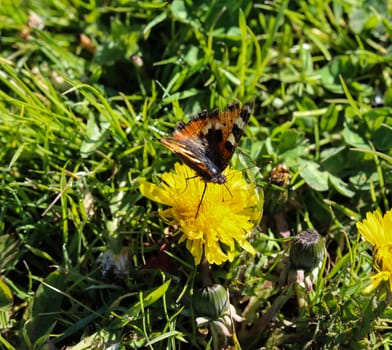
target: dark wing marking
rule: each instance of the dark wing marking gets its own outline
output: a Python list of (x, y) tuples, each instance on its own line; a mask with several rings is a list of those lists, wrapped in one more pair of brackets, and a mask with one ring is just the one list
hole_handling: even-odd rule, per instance
[(226, 168), (239, 142), (250, 117), (252, 110), (252, 103), (246, 103), (241, 107), (238, 103), (228, 104), (226, 111), (220, 112), (215, 109), (210, 118), (212, 126), (205, 135), (208, 142), (208, 156), (222, 171)]

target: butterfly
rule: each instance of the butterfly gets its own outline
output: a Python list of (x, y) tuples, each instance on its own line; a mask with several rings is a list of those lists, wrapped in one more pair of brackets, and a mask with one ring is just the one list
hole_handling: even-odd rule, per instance
[(181, 121), (171, 136), (162, 138), (160, 141), (163, 145), (176, 154), (181, 161), (194, 170), (205, 182), (202, 198), (197, 209), (196, 218), (207, 187), (207, 182), (222, 184), (226, 183), (226, 178), (223, 172), (231, 159), (244, 131), (252, 112), (253, 103), (246, 103), (241, 106), (238, 102), (227, 105), (226, 110), (222, 111), (216, 109), (209, 113), (205, 110), (194, 116), (188, 123)]

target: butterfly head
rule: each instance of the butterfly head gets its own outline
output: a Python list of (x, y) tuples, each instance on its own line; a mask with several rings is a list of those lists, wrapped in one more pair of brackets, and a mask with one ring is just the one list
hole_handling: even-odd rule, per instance
[(227, 180), (225, 175), (224, 175), (220, 172), (215, 173), (217, 174), (213, 174), (213, 171), (210, 172), (212, 173), (211, 176), (207, 180), (207, 182), (210, 182), (220, 184), (224, 184), (226, 181)]

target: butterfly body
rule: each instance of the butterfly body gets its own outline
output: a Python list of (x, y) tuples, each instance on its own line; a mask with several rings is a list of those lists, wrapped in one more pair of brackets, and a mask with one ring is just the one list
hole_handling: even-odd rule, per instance
[(192, 118), (188, 123), (180, 122), (177, 128), (172, 135), (161, 139), (160, 142), (178, 156), (180, 160), (194, 170), (206, 182), (221, 184), (226, 183), (226, 178), (222, 173), (227, 166), (239, 142), (252, 111), (252, 103), (246, 103), (241, 107), (239, 103), (234, 103), (228, 105), (226, 110), (222, 112), (216, 109), (210, 114), (206, 111), (201, 112)]

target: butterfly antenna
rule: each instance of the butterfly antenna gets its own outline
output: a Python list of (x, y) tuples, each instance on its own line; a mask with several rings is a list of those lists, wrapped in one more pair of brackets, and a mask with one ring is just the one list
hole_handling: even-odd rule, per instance
[(204, 183), (204, 187), (202, 195), (200, 201), (198, 205), (197, 210), (195, 217), (195, 219), (197, 218), (199, 210), (200, 210), (201, 205), (204, 198), (207, 186), (207, 183)]

